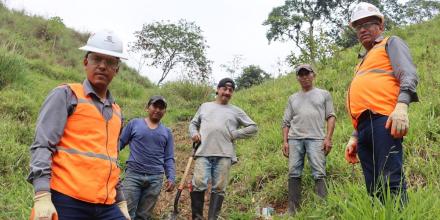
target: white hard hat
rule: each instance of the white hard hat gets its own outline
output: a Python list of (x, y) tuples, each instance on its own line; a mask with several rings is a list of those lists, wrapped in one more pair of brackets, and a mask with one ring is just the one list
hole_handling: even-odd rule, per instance
[(369, 3), (364, 2), (360, 2), (353, 8), (349, 25), (352, 27), (353, 22), (354, 22), (363, 18), (374, 16), (380, 18), (382, 23), (384, 22), (384, 16), (379, 10), (377, 7)]
[(88, 40), (86, 45), (82, 47), (79, 48), (80, 50), (99, 53), (112, 56), (121, 58), (122, 59), (127, 59), (127, 58), (123, 53), (123, 44), (121, 39), (113, 32), (108, 30), (104, 30), (104, 31), (97, 32), (91, 35)]

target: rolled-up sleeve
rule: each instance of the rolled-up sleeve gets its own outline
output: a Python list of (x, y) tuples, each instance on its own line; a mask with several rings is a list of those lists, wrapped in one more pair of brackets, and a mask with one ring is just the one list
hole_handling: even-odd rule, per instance
[(416, 88), (419, 80), (416, 72), (416, 68), (414, 64), (408, 47), (403, 40), (396, 36), (393, 36), (389, 38), (387, 45), (387, 52), (389, 57), (396, 77), (400, 83), (400, 92), (398, 98), (398, 102), (409, 104), (411, 102), (415, 102), (419, 101), (418, 96), (416, 92)]
[(50, 182), (52, 163), (52, 155), (56, 150), (56, 146), (63, 134), (69, 111), (70, 111), (71, 104), (68, 98), (72, 95), (71, 91), (65, 87), (56, 87), (47, 97), (43, 104), (38, 117), (34, 141), (30, 147), (30, 152), (31, 156), (30, 163), (30, 173), (27, 179), (29, 182), (33, 184), (35, 192), (42, 191), (50, 191)]

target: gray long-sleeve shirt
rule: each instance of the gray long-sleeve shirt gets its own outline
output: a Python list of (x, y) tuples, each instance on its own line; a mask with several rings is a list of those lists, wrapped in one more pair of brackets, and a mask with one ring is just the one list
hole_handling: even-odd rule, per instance
[[(416, 73), (416, 68), (413, 63), (411, 55), (408, 47), (404, 41), (400, 38), (396, 36), (390, 36), (385, 48), (390, 59), (391, 64), (393, 68), (394, 76), (399, 80), (400, 84), (400, 92), (398, 98), (398, 102), (408, 104), (411, 102), (415, 102), (419, 101), (416, 91), (416, 89), (418, 82), (418, 77)], [(381, 42), (385, 37), (381, 35), (374, 41), (377, 43)]]
[(234, 140), (241, 138), (247, 138), (256, 134), (258, 129), (256, 123), (241, 109), (232, 105), (224, 105), (213, 102), (208, 102), (201, 105), (189, 125), (189, 132), (192, 138), (195, 134), (200, 134), (201, 138), (201, 144), (196, 152), (196, 156), (211, 156), (230, 157), (234, 163), (236, 159)]
[[(77, 99), (71, 89), (67, 86), (60, 86), (51, 91), (42, 105), (37, 121), (34, 143), (30, 147), (31, 158), (30, 165), (30, 173), (27, 180), (33, 184), (35, 192), (42, 191), (50, 191), (50, 183), (52, 164), (52, 155), (56, 150), (56, 146), (59, 142), (64, 132), (64, 128), (68, 117), (74, 110), (77, 104)], [(107, 93), (107, 98), (103, 103), (87, 79), (83, 81), (84, 93), (91, 96), (94, 104), (104, 117), (107, 120), (111, 119), (113, 113), (112, 104), (115, 102), (109, 90)], [(121, 183), (116, 186), (117, 194), (116, 201), (125, 200), (122, 192)]]

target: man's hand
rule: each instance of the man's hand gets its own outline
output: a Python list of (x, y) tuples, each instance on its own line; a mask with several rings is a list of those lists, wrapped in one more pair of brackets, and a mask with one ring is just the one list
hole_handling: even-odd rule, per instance
[(193, 142), (198, 143), (201, 141), (201, 137), (200, 134), (196, 133), (198, 134), (196, 134), (193, 136), (191, 137), (193, 138), (191, 138)]
[(282, 152), (283, 150), (283, 154), (287, 159), (289, 156), (289, 146), (288, 142), (284, 142), (283, 145)]
[(358, 158), (357, 157), (357, 137), (351, 136), (346, 146), (345, 153), (345, 158), (347, 162), (351, 164), (355, 164), (359, 162)]
[(37, 192), (37, 193), (34, 198), (34, 206), (31, 215), (31, 220), (47, 220), (58, 219), (58, 216), (55, 208), (51, 200), (51, 193), (49, 192)]
[(330, 138), (326, 137), (323, 142), (323, 146), (322, 149), (324, 152), (326, 157), (330, 152), (332, 147), (332, 140)]
[(165, 190), (166, 192), (170, 192), (173, 191), (173, 190), (175, 186), (174, 182), (171, 180), (167, 180), (167, 181), (165, 185)]
[(408, 131), (409, 125), (408, 112), (407, 114), (408, 109), (408, 105), (404, 103), (397, 103), (397, 104), (395, 108), (388, 118), (388, 119), (385, 126), (386, 130), (391, 128), (391, 135), (395, 138), (401, 138), (406, 135)]
[(128, 212), (127, 203), (126, 201), (122, 201), (118, 203), (117, 204), (117, 205), (126, 219), (127, 220), (131, 220), (131, 219)]

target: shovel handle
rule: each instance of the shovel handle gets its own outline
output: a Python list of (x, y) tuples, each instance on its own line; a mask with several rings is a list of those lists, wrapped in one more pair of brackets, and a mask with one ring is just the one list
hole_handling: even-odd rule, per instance
[(185, 170), (179, 185), (178, 188), (178, 190), (183, 190), (185, 183), (186, 178), (188, 174), (193, 160), (196, 152), (201, 143), (199, 142), (193, 142), (193, 150), (192, 155), (188, 160)]
[(183, 190), (185, 182), (185, 180), (189, 172), (193, 159), (192, 155), (188, 160), (185, 170), (179, 185), (178, 188), (179, 190)]

